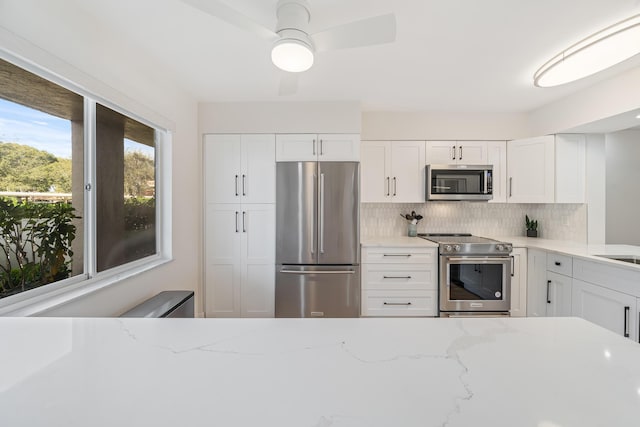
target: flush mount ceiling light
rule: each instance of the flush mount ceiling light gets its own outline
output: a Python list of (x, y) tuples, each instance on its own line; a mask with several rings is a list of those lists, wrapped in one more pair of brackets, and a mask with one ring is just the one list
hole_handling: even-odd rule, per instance
[(313, 65), (314, 59), (313, 49), (310, 45), (300, 40), (294, 39), (282, 39), (275, 43), (271, 53), (271, 57), (273, 64), (284, 71), (293, 72), (302, 72), (308, 70)]
[(548, 61), (538, 69), (534, 75), (534, 84), (539, 87), (551, 87), (574, 81), (601, 71), (640, 53), (640, 14), (639, 14), (608, 27), (571, 46)]

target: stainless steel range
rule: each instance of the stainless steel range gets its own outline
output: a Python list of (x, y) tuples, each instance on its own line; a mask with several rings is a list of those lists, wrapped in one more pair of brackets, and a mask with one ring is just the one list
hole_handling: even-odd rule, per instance
[(441, 317), (462, 316), (484, 316), (509, 315), (510, 301), (510, 283), (512, 267), (511, 244), (468, 234), (418, 234), (419, 237), (435, 242), (439, 244), (439, 308)]

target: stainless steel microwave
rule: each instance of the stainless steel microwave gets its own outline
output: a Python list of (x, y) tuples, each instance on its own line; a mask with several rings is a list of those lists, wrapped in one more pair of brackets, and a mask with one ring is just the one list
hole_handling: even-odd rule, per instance
[(450, 200), (451, 201), (487, 201), (493, 198), (492, 191), (493, 165), (427, 165), (426, 180), (426, 199), (434, 201)]

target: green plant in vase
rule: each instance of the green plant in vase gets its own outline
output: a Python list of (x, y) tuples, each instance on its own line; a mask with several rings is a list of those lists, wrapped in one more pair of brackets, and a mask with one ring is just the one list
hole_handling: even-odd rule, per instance
[(528, 217), (528, 215), (525, 215), (526, 227), (526, 233), (527, 237), (537, 237), (538, 235), (538, 222), (537, 220), (533, 220)]

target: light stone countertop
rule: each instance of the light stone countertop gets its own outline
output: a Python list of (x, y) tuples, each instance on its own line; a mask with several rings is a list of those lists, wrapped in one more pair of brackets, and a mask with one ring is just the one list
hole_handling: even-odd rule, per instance
[(521, 426), (548, 427), (637, 426), (640, 418), (640, 345), (578, 318), (434, 319), (425, 318), (347, 319), (118, 319), (0, 318), (0, 359), (4, 364), (0, 382), (0, 425), (13, 427), (214, 426), (237, 427), (400, 427)]
[(361, 243), (362, 247), (422, 247), (437, 248), (438, 244), (418, 237), (398, 236), (392, 237), (365, 237), (361, 238)]

